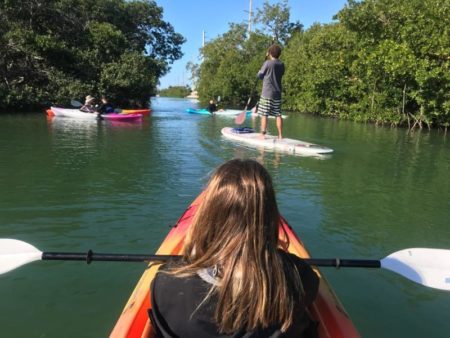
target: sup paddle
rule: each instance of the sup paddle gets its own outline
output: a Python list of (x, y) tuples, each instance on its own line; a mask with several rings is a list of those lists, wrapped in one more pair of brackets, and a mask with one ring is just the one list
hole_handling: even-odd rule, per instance
[[(389, 270), (419, 284), (433, 288), (450, 291), (450, 250), (426, 248), (410, 248), (395, 252), (380, 260), (348, 259), (331, 258), (327, 259), (305, 259), (310, 265), (323, 267), (380, 268)], [(42, 252), (30, 244), (16, 239), (0, 239), (0, 274), (13, 270), (25, 264), (41, 260), (56, 260), (85, 261), (89, 263), (93, 261), (137, 262), (162, 261), (179, 258), (181, 256), (161, 255), (129, 254), (117, 254), (95, 253), (90, 250), (86, 253), (50, 252)]]
[(255, 91), (259, 78), (257, 78), (253, 87), (250, 93), (250, 95), (243, 111), (237, 115), (235, 119), (235, 123), (239, 125), (243, 123), (245, 120), (247, 115), (247, 111), (249, 104), (250, 104), (253, 93)]

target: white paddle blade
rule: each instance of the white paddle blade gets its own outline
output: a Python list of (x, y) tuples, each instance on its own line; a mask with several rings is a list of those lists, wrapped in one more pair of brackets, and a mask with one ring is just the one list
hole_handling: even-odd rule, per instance
[(34, 261), (41, 260), (42, 252), (37, 249), (33, 246), (25, 242), (19, 240), (11, 239), (0, 239), (0, 274), (2, 274), (19, 267), (23, 265)]
[(381, 267), (397, 273), (417, 283), (430, 287), (438, 289), (450, 291), (450, 250), (441, 249), (419, 248), (409, 248), (394, 253), (381, 260)]

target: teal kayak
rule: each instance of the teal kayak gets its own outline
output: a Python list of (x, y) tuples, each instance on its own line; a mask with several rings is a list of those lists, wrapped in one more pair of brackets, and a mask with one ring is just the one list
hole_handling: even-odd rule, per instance
[(185, 110), (188, 113), (192, 114), (209, 115), (213, 115), (206, 109), (197, 109), (189, 108)]

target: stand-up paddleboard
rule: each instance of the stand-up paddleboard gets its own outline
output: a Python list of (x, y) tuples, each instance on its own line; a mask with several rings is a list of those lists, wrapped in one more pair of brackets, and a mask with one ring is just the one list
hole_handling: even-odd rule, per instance
[(240, 128), (236, 128), (225, 127), (221, 131), (224, 137), (254, 146), (268, 148), (305, 156), (309, 156), (329, 154), (333, 152), (333, 149), (299, 140), (284, 138), (280, 140), (275, 136), (271, 135), (265, 135), (263, 139), (262, 135), (251, 128), (246, 127)]

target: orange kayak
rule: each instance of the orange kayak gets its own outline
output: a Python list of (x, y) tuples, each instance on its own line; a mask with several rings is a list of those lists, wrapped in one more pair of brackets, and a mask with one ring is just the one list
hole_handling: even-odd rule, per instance
[(123, 114), (141, 114), (145, 116), (149, 116), (151, 112), (151, 109), (124, 109), (120, 112)]
[[(154, 337), (155, 335), (149, 319), (147, 310), (151, 308), (150, 299), (150, 285), (160, 265), (150, 263), (136, 286), (110, 335), (110, 338), (123, 338)], [(318, 295), (310, 310), (314, 319), (319, 322), (319, 338), (355, 338), (360, 336), (354, 325), (328, 283), (318, 270), (316, 271), (320, 277), (320, 283)], [(180, 254), (183, 247), (183, 242), (188, 228), (198, 205), (202, 197), (201, 193), (195, 201), (191, 204), (168, 234), (158, 250), (156, 254), (167, 255), (176, 255)], [(309, 254), (303, 244), (284, 219), (282, 225), (286, 231), (290, 242), (289, 251), (303, 258), (310, 258)], [(284, 236), (282, 232), (280, 228), (280, 236)]]

